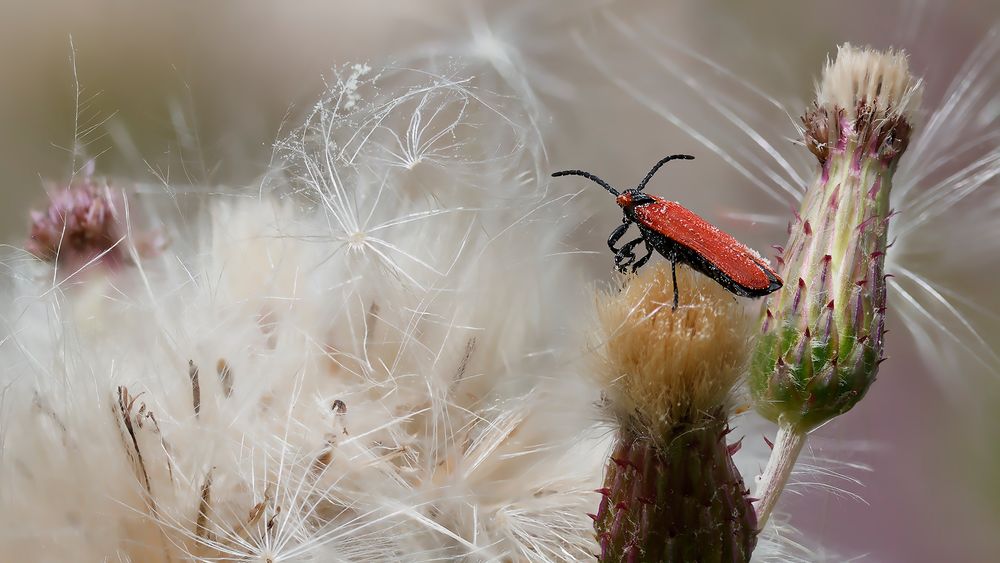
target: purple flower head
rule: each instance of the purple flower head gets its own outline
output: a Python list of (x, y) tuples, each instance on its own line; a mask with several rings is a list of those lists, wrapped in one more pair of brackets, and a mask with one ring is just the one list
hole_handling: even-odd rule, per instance
[(74, 271), (90, 262), (98, 260), (107, 265), (118, 265), (125, 259), (122, 250), (117, 247), (122, 237), (116, 205), (111, 192), (106, 185), (100, 185), (89, 177), (81, 182), (64, 187), (52, 194), (50, 203), (46, 211), (32, 211), (29, 237), (25, 248), (36, 257)]

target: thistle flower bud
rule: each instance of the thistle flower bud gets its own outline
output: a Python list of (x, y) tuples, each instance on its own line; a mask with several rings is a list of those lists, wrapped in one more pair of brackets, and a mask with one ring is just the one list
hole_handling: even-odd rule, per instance
[(820, 169), (789, 229), (790, 238), (779, 259), (787, 285), (767, 302), (759, 338), (751, 366), (751, 388), (758, 410), (765, 416), (803, 434), (853, 407), (867, 392), (882, 360), (886, 299), (884, 265), (890, 216), (889, 197), (894, 172), (911, 134), (910, 114), (920, 98), (920, 82), (909, 73), (906, 55), (898, 51), (881, 52), (842, 45), (835, 61), (826, 65), (813, 108), (802, 117), (806, 147), (818, 158)]
[(71, 271), (97, 258), (108, 264), (119, 264), (124, 258), (124, 252), (115, 248), (123, 233), (117, 216), (115, 199), (107, 186), (99, 185), (89, 177), (80, 182), (60, 189), (52, 195), (50, 205), (44, 212), (32, 211), (29, 237), (25, 249), (40, 259), (57, 264)]
[(598, 306), (604, 346), (604, 362), (599, 372), (609, 408), (619, 426), (617, 442), (608, 463), (599, 508), (593, 516), (600, 548), (599, 561), (748, 561), (756, 542), (757, 522), (747, 491), (731, 457), (740, 444), (727, 445), (726, 438), (734, 391), (748, 356), (749, 326), (741, 306), (719, 286), (704, 276), (683, 270), (678, 281), (684, 305), (674, 310), (670, 267), (647, 268), (637, 277), (625, 279), (621, 289), (599, 297)]

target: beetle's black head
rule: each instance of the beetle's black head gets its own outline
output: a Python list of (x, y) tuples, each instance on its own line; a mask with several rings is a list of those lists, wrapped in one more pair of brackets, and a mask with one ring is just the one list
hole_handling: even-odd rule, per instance
[(629, 189), (617, 196), (616, 203), (625, 210), (630, 210), (639, 205), (654, 202), (654, 199), (650, 196), (641, 192), (637, 189)]

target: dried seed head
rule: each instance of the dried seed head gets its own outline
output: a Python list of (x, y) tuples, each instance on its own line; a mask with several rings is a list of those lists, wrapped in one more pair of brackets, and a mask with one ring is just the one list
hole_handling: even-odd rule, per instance
[(741, 303), (710, 279), (685, 267), (678, 274), (681, 307), (674, 309), (670, 265), (661, 262), (621, 281), (621, 287), (599, 296), (598, 309), (603, 347), (603, 364), (598, 372), (610, 407), (620, 425), (616, 445), (607, 464), (600, 502), (594, 516), (600, 561), (747, 561), (756, 543), (757, 521), (747, 490), (731, 457), (738, 447), (727, 444), (728, 420), (733, 408), (733, 393), (747, 361), (750, 324)]
[(648, 267), (637, 276), (623, 279), (621, 288), (599, 296), (598, 307), (604, 351), (603, 364), (599, 372), (613, 411), (624, 426), (636, 426), (637, 434), (663, 436), (673, 425), (704, 422), (708, 418), (725, 417), (729, 411), (731, 395), (740, 377), (748, 355), (749, 323), (740, 303), (723, 289), (706, 277), (681, 266), (678, 277), (682, 305), (674, 311), (670, 266), (662, 262), (653, 267)]

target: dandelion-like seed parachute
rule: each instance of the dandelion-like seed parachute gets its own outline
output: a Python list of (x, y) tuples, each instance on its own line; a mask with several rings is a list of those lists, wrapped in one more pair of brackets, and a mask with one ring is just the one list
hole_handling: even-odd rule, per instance
[[(308, 111), (303, 124), (275, 145), (282, 170), (268, 175), (256, 198), (206, 198), (206, 220), (170, 233), (173, 244), (154, 257), (140, 254), (128, 221), (122, 248), (130, 249), (128, 266), (52, 292), (38, 282), (50, 266), (37, 261), (9, 262), (2, 346), (4, 464), (0, 465), (4, 553), (23, 558), (159, 561), (297, 561), (507, 559), (545, 561), (586, 559), (594, 550), (588, 510), (600, 473), (604, 437), (589, 434), (592, 395), (575, 374), (576, 336), (557, 328), (585, 309), (570, 304), (586, 295), (564, 290), (575, 277), (567, 262), (559, 263), (572, 197), (545, 197), (541, 141), (518, 99), (480, 88), (470, 69), (428, 66), (432, 71), (350, 66), (336, 69), (325, 96)], [(58, 530), (58, 543), (37, 535)]]

